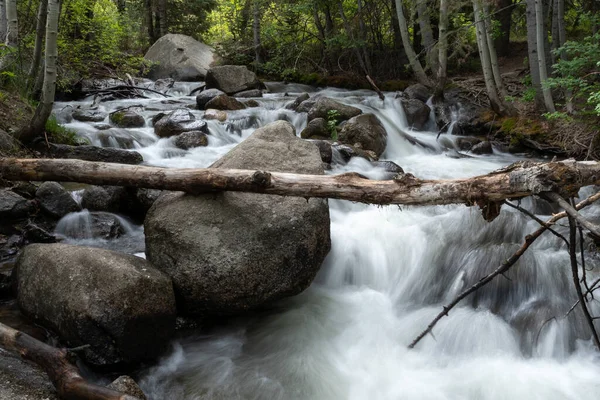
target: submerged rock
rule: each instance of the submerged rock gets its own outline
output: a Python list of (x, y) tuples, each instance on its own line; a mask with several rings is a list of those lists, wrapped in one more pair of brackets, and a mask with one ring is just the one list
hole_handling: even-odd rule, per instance
[(206, 89), (216, 88), (229, 95), (233, 95), (237, 93), (253, 89), (260, 89), (264, 86), (257, 77), (255, 73), (249, 70), (246, 66), (226, 65), (211, 68), (207, 73), (206, 78)]
[(142, 127), (146, 124), (143, 116), (133, 111), (129, 110), (124, 110), (122, 111), (117, 111), (110, 114), (109, 118), (110, 122), (118, 127), (125, 128), (129, 128)]
[(201, 120), (197, 120), (196, 118), (189, 110), (181, 108), (173, 111), (167, 114), (158, 114), (159, 117), (153, 119), (154, 127), (156, 135), (160, 137), (168, 137), (180, 134), (185, 132), (198, 131), (208, 133), (208, 128), (206, 122)]
[(175, 299), (170, 279), (155, 269), (143, 259), (129, 255), (101, 249), (59, 244), (35, 244), (26, 247), (18, 258), (16, 270), (17, 301), (22, 312), (37, 323), (54, 331), (71, 347), (90, 345), (81, 353), (88, 362), (97, 365), (106, 365), (120, 363), (134, 363), (155, 358), (164, 350), (175, 329)]
[(408, 125), (415, 130), (420, 131), (424, 129), (426, 125), (429, 120), (430, 111), (431, 111), (430, 107), (420, 100), (416, 99), (402, 99), (401, 102), (403, 108), (407, 119)]
[(220, 95), (225, 94), (223, 91), (216, 89), (207, 89), (197, 94), (196, 99), (197, 108), (201, 110), (205, 109), (206, 104), (211, 100), (216, 97)]
[[(256, 308), (266, 303), (299, 293), (310, 285), (330, 248), (329, 211), (326, 200), (271, 196), (251, 193), (221, 192), (195, 196), (182, 193), (165, 193), (154, 203), (145, 221), (146, 249), (149, 262), (173, 278), (179, 306), (184, 313), (195, 315), (222, 315), (233, 314)], [(323, 174), (321, 158), (315, 145), (296, 137), (292, 126), (285, 122), (276, 122), (259, 129), (212, 166), (222, 168), (252, 169), (311, 174)]]
[(176, 137), (174, 142), (175, 146), (181, 149), (186, 150), (193, 148), (200, 147), (204, 147), (208, 145), (208, 138), (205, 132), (197, 131), (192, 131), (190, 132), (186, 132), (181, 134)]

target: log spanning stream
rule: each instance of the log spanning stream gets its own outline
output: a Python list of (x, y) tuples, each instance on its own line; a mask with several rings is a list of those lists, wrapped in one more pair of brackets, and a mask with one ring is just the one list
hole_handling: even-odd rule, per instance
[[(423, 207), (372, 206), (330, 199), (332, 249), (311, 288), (254, 315), (232, 321), (202, 334), (184, 337), (174, 342), (170, 354), (143, 373), (142, 388), (154, 399), (186, 400), (215, 399), (332, 400), (343, 399), (472, 400), (538, 400), (596, 398), (600, 392), (600, 356), (595, 352), (581, 310), (568, 311), (578, 301), (571, 281), (569, 258), (565, 245), (549, 232), (535, 242), (514, 268), (462, 302), (412, 351), (407, 346), (454, 296), (500, 265), (523, 243), (524, 237), (539, 227), (535, 221), (506, 206), (492, 223), (485, 222), (478, 209), (452, 205)], [(209, 121), (209, 145), (187, 151), (177, 149), (170, 139), (159, 139), (150, 128), (97, 130), (92, 124), (77, 121), (66, 124), (96, 145), (137, 149), (148, 165), (170, 167), (207, 167), (259, 127), (279, 119), (288, 119), (299, 132), (306, 124), (306, 115), (283, 109), (293, 98), (283, 96), (306, 91), (305, 87), (270, 83), (271, 93), (257, 100), (262, 107), (230, 112), (227, 124)], [(457, 136), (437, 135), (432, 120), (430, 132), (410, 132), (399, 102), (390, 93), (383, 104), (373, 92), (328, 89), (319, 93), (378, 115), (388, 131), (388, 145), (382, 159), (394, 161), (416, 177), (426, 179), (461, 178), (484, 174), (520, 159), (504, 153), (458, 159), (452, 145)], [(117, 240), (96, 239), (89, 232), (89, 214), (85, 211), (66, 216), (56, 228), (72, 243), (105, 247), (144, 256), (143, 228), (123, 221), (126, 234)], [(140, 104), (147, 122), (155, 113), (195, 103), (193, 97), (186, 97), (195, 84), (176, 84), (168, 101), (161, 97), (101, 103), (103, 111)], [(385, 170), (357, 157), (345, 164), (335, 153), (332, 173), (357, 172), (376, 180), (386, 176)], [(554, 210), (541, 200), (525, 199), (522, 204), (545, 220)], [(593, 257), (587, 257), (588, 281), (596, 280), (600, 264)], [(600, 208), (591, 207), (581, 213), (597, 222)], [(401, 133), (407, 132), (428, 147), (414, 146)], [(56, 110), (87, 103), (56, 103)], [(593, 315), (600, 315), (598, 302), (589, 303)], [(556, 229), (566, 234), (567, 228), (559, 225)], [(203, 112), (192, 110), (199, 118)]]

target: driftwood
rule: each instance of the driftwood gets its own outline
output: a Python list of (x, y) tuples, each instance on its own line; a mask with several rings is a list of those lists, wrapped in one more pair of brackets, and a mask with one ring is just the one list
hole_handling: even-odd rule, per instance
[(7, 350), (17, 353), (24, 359), (34, 362), (44, 370), (54, 385), (60, 398), (67, 400), (139, 400), (136, 398), (105, 387), (96, 385), (86, 381), (80, 374), (78, 369), (68, 361), (67, 351), (47, 345), (22, 332), (18, 331), (0, 323), (0, 345)]
[(399, 174), (396, 179), (379, 181), (369, 179), (356, 173), (349, 173), (333, 176), (213, 168), (203, 169), (175, 169), (58, 159), (22, 159), (0, 158), (0, 177), (9, 180), (44, 181), (50, 180), (105, 185), (128, 186), (199, 193), (214, 191), (238, 191), (302, 197), (334, 198), (372, 204), (435, 205), (463, 203), (469, 205), (476, 204), (483, 208), (497, 204), (506, 199), (513, 199), (546, 192), (556, 192), (566, 196), (574, 196), (581, 187), (600, 183), (600, 163), (568, 161), (544, 163), (520, 162), (488, 174), (466, 179), (428, 180), (419, 179), (410, 174)]
[(372, 87), (375, 92), (377, 93), (379, 98), (383, 101), (385, 100), (385, 97), (381, 90), (378, 87), (369, 75), (366, 75), (366, 78)]

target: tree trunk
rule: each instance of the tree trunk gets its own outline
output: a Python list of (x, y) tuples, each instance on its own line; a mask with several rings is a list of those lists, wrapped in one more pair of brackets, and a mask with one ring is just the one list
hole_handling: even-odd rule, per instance
[(37, 17), (36, 36), (33, 54), (33, 58), (29, 72), (29, 86), (33, 89), (40, 69), (42, 52), (47, 15), (48, 0), (40, 0)]
[(7, 31), (5, 43), (8, 47), (12, 47), (13, 48), (17, 47), (18, 39), (18, 22), (17, 5), (16, 0), (6, 0), (6, 9), (7, 27)]
[(367, 39), (367, 34), (364, 19), (362, 0), (357, 0), (357, 10), (359, 25), (359, 32), (361, 43), (360, 48), (362, 52), (368, 74), (372, 73), (372, 64), (370, 58), (369, 53), (366, 47)]
[(404, 49), (412, 69), (418, 82), (426, 86), (432, 87), (432, 85), (424, 70), (410, 41), (406, 19), (404, 15), (403, 5), (401, 0), (395, 0), (397, 16)]
[(486, 26), (483, 16), (483, 11), (480, 0), (473, 0), (474, 17), (474, 21), (476, 29), (476, 36), (483, 74), (487, 92), (491, 107), (498, 115), (505, 115), (505, 108), (502, 101), (500, 99), (497, 89), (491, 62), (487, 39)]
[(536, 108), (540, 110), (544, 108), (544, 100), (542, 92), (540, 77), (540, 73), (538, 57), (537, 30), (536, 28), (537, 24), (536, 19), (535, 0), (526, 0), (527, 37), (528, 49), (528, 57), (530, 72), (532, 86), (535, 92), (535, 102)]
[(373, 204), (438, 205), (455, 203), (485, 206), (508, 199), (520, 198), (545, 192), (559, 192), (563, 195), (576, 195), (579, 189), (584, 186), (600, 184), (600, 162), (578, 162), (571, 160), (546, 163), (517, 163), (489, 174), (471, 178), (443, 180), (421, 180), (410, 174), (401, 174), (395, 179), (383, 181), (371, 180), (356, 173), (349, 173), (333, 176), (213, 168), (201, 169), (181, 169), (57, 159), (20, 159), (2, 158), (0, 162), (0, 176), (7, 180), (76, 182), (98, 185), (116, 185), (180, 191), (196, 194), (214, 191), (238, 191), (287, 196), (333, 198)]
[(57, 61), (58, 53), (57, 49), (58, 23), (60, 4), (60, 0), (48, 0), (48, 10), (46, 26), (45, 59), (45, 69), (41, 100), (37, 107), (34, 115), (30, 124), (19, 131), (17, 134), (18, 139), (25, 143), (30, 142), (44, 131), (47, 120), (51, 113), (54, 102), (57, 72)]
[(137, 400), (134, 397), (100, 386), (89, 383), (82, 378), (78, 369), (67, 360), (67, 351), (52, 347), (26, 334), (0, 323), (0, 345), (9, 351), (19, 354), (22, 358), (33, 362), (42, 368), (49, 377), (55, 387), (60, 398), (69, 400)]
[(499, 68), (498, 60), (496, 50), (494, 46), (492, 20), (490, 15), (489, 6), (484, 0), (482, 3), (482, 7), (484, 15), (485, 27), (485, 33), (492, 71), (496, 87), (500, 97), (501, 101), (504, 102), (504, 100), (507, 96), (507, 92), (503, 83)]
[(500, 35), (495, 40), (495, 47), (498, 55), (502, 57), (510, 56), (510, 37), (512, 22), (512, 16), (514, 8), (513, 5), (513, 0), (496, 0), (496, 6), (497, 10), (496, 14), (496, 18), (499, 22), (500, 26), (499, 25)]
[[(564, 0), (556, 0), (557, 15), (558, 35), (558, 48), (560, 48), (565, 44), (566, 40), (565, 15), (565, 7)], [(573, 101), (573, 91), (570, 89), (565, 89), (565, 100), (567, 112), (571, 114), (574, 112)], [(564, 60), (568, 60), (568, 55), (567, 57), (566, 51), (562, 50), (560, 54), (560, 58)]]
[(439, 17), (439, 23), (438, 27), (439, 31), (438, 52), (438, 63), (437, 81), (435, 93), (435, 96), (443, 99), (443, 93), (447, 78), (448, 43), (447, 33), (448, 27), (448, 12), (449, 0), (440, 0)]
[(145, 4), (146, 8), (145, 11), (146, 13), (145, 20), (146, 18), (148, 37), (149, 41), (149, 45), (152, 45), (157, 39), (156, 31), (154, 23), (154, 0), (145, 0)]
[(546, 36), (546, 31), (544, 28), (544, 17), (542, 0), (535, 0), (536, 28), (536, 37), (538, 61), (538, 65), (540, 77), (540, 82), (542, 90), (546, 111), (552, 113), (556, 111), (553, 100), (551, 90), (546, 84), (548, 78), (545, 46)]
[(427, 60), (433, 76), (435, 77), (438, 72), (438, 56), (434, 49), (435, 45), (435, 41), (431, 24), (431, 21), (429, 9), (430, 0), (422, 0), (417, 2), (417, 7), (418, 21), (420, 29), (421, 39), (422, 44), (427, 54)]
[(260, 0), (253, 0), (253, 40), (255, 56), (255, 64), (262, 64), (263, 62), (261, 52), (262, 54), (261, 37), (261, 21)]
[(167, 10), (167, 0), (158, 0), (158, 13), (157, 13), (159, 25), (159, 28), (160, 38), (168, 33)]
[(5, 43), (8, 30), (8, 22), (6, 12), (6, 0), (0, 0), (0, 43)]

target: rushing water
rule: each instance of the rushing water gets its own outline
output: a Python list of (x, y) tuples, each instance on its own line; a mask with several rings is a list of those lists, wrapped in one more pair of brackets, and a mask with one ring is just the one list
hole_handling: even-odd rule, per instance
[[(538, 229), (535, 222), (506, 206), (496, 220), (487, 224), (477, 209), (460, 206), (416, 207), (375, 207), (330, 199), (332, 248), (314, 284), (301, 295), (282, 301), (255, 315), (235, 320), (206, 332), (176, 341), (170, 354), (146, 373), (141, 385), (153, 399), (193, 400), (206, 399), (441, 399), (534, 400), (600, 398), (600, 361), (578, 308), (566, 315), (576, 300), (572, 286), (568, 255), (560, 239), (548, 234), (541, 237), (511, 271), (462, 302), (413, 351), (406, 348), (451, 298), (500, 265), (521, 245), (526, 234)], [(270, 84), (271, 93), (258, 100), (262, 107), (229, 113), (228, 123), (210, 122), (209, 147), (183, 151), (174, 147), (172, 139), (158, 139), (150, 128), (98, 130), (88, 123), (74, 122), (66, 125), (76, 129), (93, 144), (136, 149), (149, 165), (173, 167), (206, 167), (247, 137), (258, 127), (279, 119), (289, 120), (300, 133), (307, 117), (282, 108), (294, 98), (283, 96), (307, 90), (296, 85)], [(388, 132), (388, 145), (382, 159), (391, 160), (420, 178), (457, 178), (482, 174), (518, 160), (515, 156), (500, 153), (466, 158), (453, 158), (452, 137), (436, 139), (438, 132), (410, 132), (399, 103), (390, 93), (382, 103), (372, 92), (328, 89), (311, 95), (326, 95), (380, 116)], [(171, 93), (177, 98), (117, 101), (100, 104), (105, 111), (138, 104), (147, 121), (159, 111), (194, 104), (194, 98), (185, 96), (195, 85), (177, 84)], [(384, 171), (357, 157), (344, 165), (334, 165), (331, 174), (356, 171), (375, 179), (384, 177)], [(84, 235), (70, 240), (136, 252), (125, 239), (99, 240)], [(542, 216), (551, 212), (551, 207), (528, 198), (522, 204)], [(64, 233), (68, 236), (69, 221), (86, 220), (85, 211), (63, 222)], [(428, 147), (411, 145), (402, 135), (409, 133)], [(130, 236), (140, 237), (142, 228), (128, 227)], [(600, 211), (592, 208), (585, 215), (597, 220)], [(591, 311), (600, 316), (600, 308), (594, 301)], [(591, 282), (597, 274), (595, 270), (586, 272)], [(592, 258), (586, 268), (591, 269), (597, 263)], [(68, 105), (89, 105), (91, 100)], [(68, 104), (57, 104), (57, 112)], [(202, 111), (191, 110), (200, 118)]]

